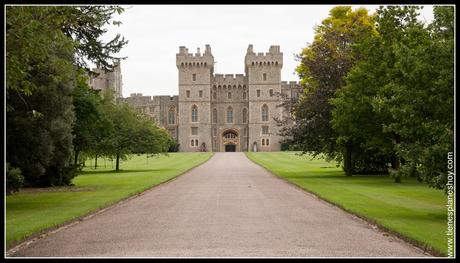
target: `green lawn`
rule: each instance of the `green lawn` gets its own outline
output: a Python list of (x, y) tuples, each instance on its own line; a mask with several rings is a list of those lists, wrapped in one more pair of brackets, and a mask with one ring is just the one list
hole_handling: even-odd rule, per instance
[(426, 185), (418, 182), (414, 178), (403, 179), (401, 184), (393, 184), (393, 179), (386, 176), (361, 176), (346, 177), (341, 168), (337, 168), (335, 163), (329, 163), (321, 159), (313, 159), (305, 156), (301, 157), (292, 152), (255, 153), (250, 152), (246, 155), (253, 161), (261, 165), (275, 174), (295, 184), (344, 209), (374, 222), (388, 230), (396, 232), (417, 244), (425, 246), (445, 256), (447, 252), (447, 241), (445, 233), (447, 228), (446, 197), (443, 191), (430, 188)]
[(213, 155), (209, 153), (170, 153), (168, 157), (164, 155), (148, 158), (144, 156), (133, 156), (127, 161), (121, 163), (120, 167), (122, 171), (115, 173), (112, 168), (111, 162), (106, 161), (107, 168), (104, 168), (104, 160), (97, 161), (102, 167), (97, 169), (85, 168), (80, 175), (73, 179), (74, 187), (63, 187), (51, 188), (55, 191), (29, 193), (25, 191), (6, 197), (6, 236), (7, 246), (11, 246), (31, 235), (51, 227), (57, 226), (65, 222), (92, 212), (112, 204), (122, 199), (143, 191), (151, 187), (175, 177), (196, 166), (208, 160)]

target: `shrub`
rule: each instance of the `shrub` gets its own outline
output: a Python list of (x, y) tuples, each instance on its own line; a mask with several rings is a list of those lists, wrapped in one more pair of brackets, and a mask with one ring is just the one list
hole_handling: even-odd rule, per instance
[(19, 190), (24, 184), (24, 178), (19, 168), (12, 167), (11, 168), (9, 163), (6, 163), (6, 182), (7, 194), (11, 194), (11, 193), (19, 191)]

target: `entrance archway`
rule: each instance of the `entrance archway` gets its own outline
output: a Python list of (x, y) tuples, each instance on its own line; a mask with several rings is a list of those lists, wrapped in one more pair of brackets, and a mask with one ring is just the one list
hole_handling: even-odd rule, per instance
[(226, 145), (225, 146), (225, 152), (235, 152), (236, 150), (236, 145), (232, 144), (228, 144)]
[(239, 143), (239, 136), (237, 131), (232, 129), (227, 129), (229, 130), (225, 130), (222, 134), (222, 147), (221, 149), (226, 152), (235, 152), (240, 150)]

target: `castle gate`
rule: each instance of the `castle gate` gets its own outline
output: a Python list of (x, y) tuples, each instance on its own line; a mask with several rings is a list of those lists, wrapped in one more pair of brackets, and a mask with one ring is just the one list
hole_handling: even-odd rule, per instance
[(229, 130), (225, 130), (222, 134), (222, 145), (223, 145), (222, 149), (226, 152), (233, 152), (240, 151), (239, 138), (238, 133), (236, 130), (230, 129)]

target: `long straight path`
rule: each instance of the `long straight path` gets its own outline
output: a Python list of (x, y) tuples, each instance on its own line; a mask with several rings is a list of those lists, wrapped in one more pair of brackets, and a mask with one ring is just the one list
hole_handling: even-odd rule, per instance
[(383, 233), (361, 220), (327, 203), (271, 174), (259, 166), (253, 163), (242, 153), (216, 153), (208, 162), (169, 182), (149, 190), (140, 196), (114, 206), (99, 214), (49, 235), (17, 251), (13, 256), (56, 257), (215, 257), (344, 257), (348, 256), (361, 257), (403, 257), (424, 256), (422, 251), (392, 236)]

